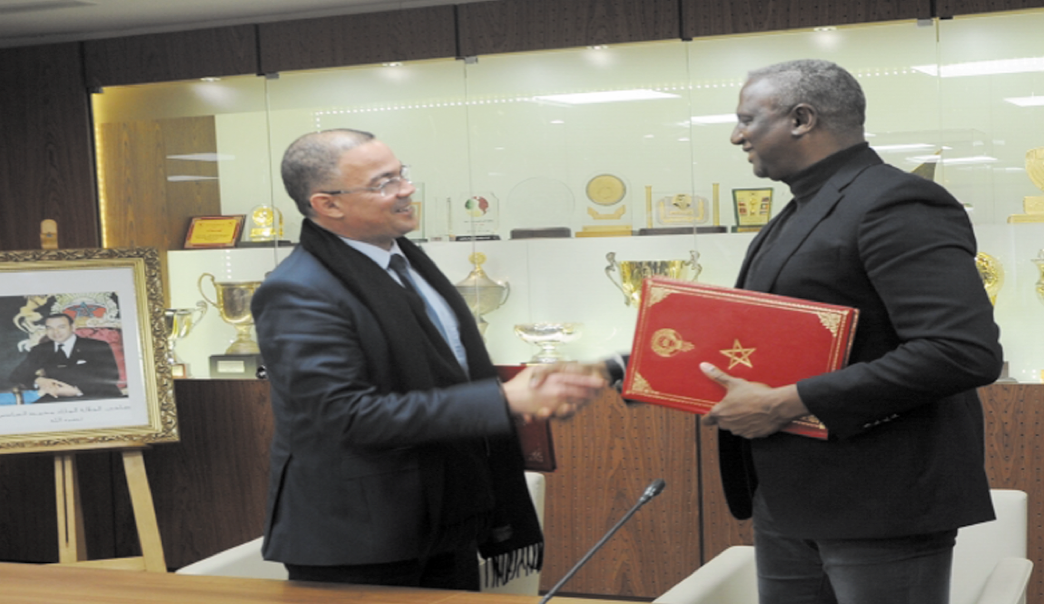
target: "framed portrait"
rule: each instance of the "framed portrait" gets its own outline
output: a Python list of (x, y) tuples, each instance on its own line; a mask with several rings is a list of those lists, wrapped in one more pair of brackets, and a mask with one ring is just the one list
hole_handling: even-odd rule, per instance
[(179, 440), (165, 321), (159, 255), (154, 248), (123, 249), (38, 250), (0, 253), (0, 453), (51, 451), (130, 447)]

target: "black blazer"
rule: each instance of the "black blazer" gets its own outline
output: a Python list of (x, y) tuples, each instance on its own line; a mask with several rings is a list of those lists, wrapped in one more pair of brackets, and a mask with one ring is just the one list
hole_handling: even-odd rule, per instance
[[(471, 438), (512, 433), (512, 423), (497, 380), (489, 379), (459, 384), (449, 388), (401, 393), (392, 392), (393, 376), (387, 341), (374, 315), (311, 254), (299, 246), (265, 278), (251, 300), (261, 351), (268, 369), (275, 420), (263, 555), (266, 559), (301, 565), (356, 565), (415, 559), (427, 553), (431, 531), (451, 510), (437, 511), (432, 502), (441, 502), (445, 444)], [(472, 496), (475, 500), (492, 495), (474, 486), (487, 483), (475, 476)]]
[(990, 303), (974, 263), (976, 241), (965, 209), (939, 185), (887, 165), (869, 148), (858, 153), (828, 180), (816, 196), (795, 215), (754, 271), (749, 265), (777, 221), (773, 221), (752, 242), (737, 282), (737, 287), (857, 307), (861, 311), (848, 367), (797, 383), (805, 405), (827, 426), (833, 436), (827, 442), (783, 433), (748, 441), (721, 430), (719, 443), (722, 478), (730, 508), (738, 518), (750, 517), (753, 490), (759, 488), (776, 522), (790, 535), (807, 538), (878, 538), (946, 530), (994, 518), (984, 468), (982, 408), (974, 388), (994, 382), (1002, 366), (1002, 353)]
[[(55, 351), (55, 344), (49, 340), (44, 341), (31, 349), (26, 357), (11, 374), (10, 381), (25, 388), (35, 388), (34, 383), (41, 369), (45, 376), (78, 387), (85, 397), (98, 398), (112, 398), (124, 396), (118, 385), (120, 377), (116, 359), (109, 343), (100, 340), (78, 336), (73, 347), (73, 351), (68, 358), (62, 353)], [(37, 402), (49, 402), (72, 399), (54, 399), (50, 397), (43, 397)]]

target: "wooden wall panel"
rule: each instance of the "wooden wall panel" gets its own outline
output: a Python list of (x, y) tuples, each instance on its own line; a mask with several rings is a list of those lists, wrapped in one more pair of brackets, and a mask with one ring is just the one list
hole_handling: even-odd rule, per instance
[(251, 25), (237, 26), (96, 40), (84, 42), (87, 85), (93, 89), (108, 86), (181, 80), (232, 75), (254, 74), (258, 71), (256, 26)]
[[(168, 568), (176, 569), (262, 535), (268, 479), (269, 450), (273, 429), (268, 383), (260, 380), (175, 380), (175, 393), (178, 410), (180, 442), (160, 444), (146, 451), (144, 456)], [(120, 555), (130, 555), (136, 545), (136, 534), (129, 510), (118, 509), (118, 541), (123, 549)], [(126, 488), (120, 483), (117, 490)]]
[(53, 456), (8, 454), (0, 457), (0, 499), (3, 503), (0, 515), (0, 560), (37, 563), (58, 561), (58, 550), (53, 461)]
[(261, 72), (264, 73), (410, 60), (455, 57), (457, 53), (453, 6), (437, 6), (424, 8), (272, 23), (259, 25)]
[[(165, 155), (164, 172), (167, 176), (166, 191), (164, 242), (160, 249), (175, 250), (183, 248), (190, 217), (221, 214), (221, 202), (219, 182), (219, 165), (217, 161), (205, 160), (184, 160), (176, 157), (187, 155), (217, 155), (216, 127), (213, 115), (160, 121)], [(168, 180), (185, 176), (204, 178), (200, 180)]]
[[(0, 454), (0, 535), (0, 560), (14, 562), (53, 563), (58, 561), (58, 540), (54, 464), (54, 455), (45, 453), (15, 453)], [(129, 496), (124, 486), (122, 492), (114, 488), (112, 470), (120, 461), (120, 457), (112, 453), (95, 451), (76, 454), (77, 473), (80, 479), (80, 492), (88, 557), (92, 559), (109, 558), (118, 555), (117, 532), (114, 522), (115, 497), (124, 497), (129, 510)]]
[(593, 45), (670, 39), (680, 37), (678, 1), (673, 0), (501, 0), (463, 4), (457, 7), (461, 55), (466, 56)]
[(0, 250), (40, 249), (40, 221), (52, 218), (58, 222), (60, 246), (66, 248), (97, 247), (100, 243), (91, 146), (89, 101), (82, 77), (80, 46), (75, 44), (0, 49), (0, 207)]
[(1029, 494), (1029, 531), (1028, 556), (1034, 563), (1027, 596), (1027, 604), (1044, 604), (1044, 483), (1041, 478), (1044, 465), (1044, 386), (1023, 384), (996, 384), (980, 390), (986, 421), (986, 466), (992, 488), (1021, 489)]
[(695, 417), (652, 405), (627, 406), (613, 393), (591, 404), (568, 422), (555, 422), (552, 427), (558, 470), (547, 475), (548, 484), (545, 514), (546, 553), (540, 588), (549, 590), (622, 518), (654, 480), (661, 477), (667, 482), (664, 492), (641, 508), (563, 588), (562, 593), (654, 598), (692, 572), (699, 564), (699, 528), (700, 520)]
[(100, 164), (102, 172), (101, 186), (103, 192), (106, 242), (111, 247), (153, 246), (163, 250), (182, 249), (189, 216), (220, 214), (220, 192), (217, 180), (168, 180), (172, 177), (217, 177), (218, 165), (213, 161), (188, 161), (170, 156), (197, 154), (217, 154), (216, 133), (213, 116), (101, 124), (98, 133)]
[(936, 0), (936, 16), (946, 18), (961, 15), (969, 15), (982, 13), (1020, 10), (1044, 7), (1044, 0)]
[(719, 2), (715, 0), (681, 0), (682, 38), (687, 39), (705, 36), (760, 32), (908, 19), (927, 18), (931, 16), (931, 0), (820, 0), (813, 2), (806, 0), (735, 0), (731, 2)]

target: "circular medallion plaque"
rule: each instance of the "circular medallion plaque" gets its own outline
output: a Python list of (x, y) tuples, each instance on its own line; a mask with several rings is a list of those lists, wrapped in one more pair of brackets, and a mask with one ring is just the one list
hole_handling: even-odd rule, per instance
[(588, 183), (586, 189), (586, 193), (589, 199), (596, 204), (608, 206), (617, 203), (623, 199), (626, 193), (626, 185), (620, 178), (610, 174), (601, 174), (591, 179)]

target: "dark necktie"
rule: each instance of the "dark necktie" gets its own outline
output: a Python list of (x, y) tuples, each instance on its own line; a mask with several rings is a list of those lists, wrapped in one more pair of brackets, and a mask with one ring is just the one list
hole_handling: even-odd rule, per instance
[(404, 257), (398, 254), (393, 254), (390, 259), (389, 266), (398, 276), (404, 288), (413, 295), (418, 296), (423, 303), (427, 315), (447, 343), (449, 339), (443, 325), (430, 302), (425, 296), (421, 294), (410, 274)]

